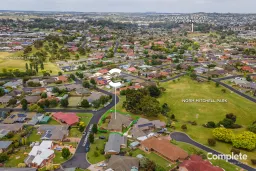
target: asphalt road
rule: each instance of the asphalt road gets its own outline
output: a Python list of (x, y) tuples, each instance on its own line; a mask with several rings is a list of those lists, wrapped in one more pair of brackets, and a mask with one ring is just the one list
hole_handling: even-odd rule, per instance
[[(220, 79), (212, 79), (212, 81), (216, 82), (228, 89), (247, 99), (255, 103), (256, 103), (256, 99), (250, 96), (245, 94), (234, 88), (220, 81), (227, 79), (234, 78), (238, 76), (233, 76), (231, 77), (225, 77), (225, 79), (224, 78)], [(205, 79), (209, 79), (207, 77), (198, 75), (197, 76)]]
[[(218, 155), (223, 153), (220, 153), (208, 147), (198, 143), (190, 138), (189, 136), (184, 133), (180, 132), (174, 132), (170, 134), (171, 138), (177, 141), (179, 141), (187, 143), (195, 146), (207, 152)], [(242, 163), (236, 160), (231, 160), (233, 159), (227, 161), (232, 164), (233, 164), (242, 168), (248, 171), (255, 171), (256, 169)]]
[[(97, 124), (99, 121), (102, 115), (105, 113), (115, 105), (115, 95), (111, 93), (104, 90), (98, 89), (97, 90), (101, 92), (112, 96), (112, 100), (110, 104), (104, 108), (101, 109), (97, 111), (93, 111), (90, 113), (93, 113), (93, 116), (85, 131), (86, 133), (87, 134), (83, 135), (79, 143), (75, 153), (71, 159), (62, 164), (62, 167), (65, 168), (70, 168), (77, 167), (85, 169), (89, 167), (91, 165), (86, 158), (86, 154), (85, 147), (90, 145), (89, 144), (88, 137), (90, 133), (90, 128), (93, 124)], [(118, 104), (119, 100), (118, 96), (117, 95), (116, 101)]]

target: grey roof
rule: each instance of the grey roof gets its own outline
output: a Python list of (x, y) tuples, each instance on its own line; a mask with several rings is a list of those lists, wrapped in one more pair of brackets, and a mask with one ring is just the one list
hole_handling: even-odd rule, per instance
[(110, 159), (109, 160), (107, 167), (108, 168), (110, 168), (116, 171), (131, 171), (132, 168), (137, 168), (138, 171), (139, 165), (139, 159), (137, 158), (126, 156), (124, 156), (112, 155)]
[(103, 150), (107, 153), (108, 152), (115, 152), (119, 153), (120, 151), (121, 145), (124, 145), (122, 144), (126, 145), (127, 143), (127, 138), (116, 133), (113, 133), (109, 135), (109, 137), (108, 141), (105, 146), (105, 150)]
[(66, 125), (41, 125), (38, 129), (39, 132), (43, 133), (42, 137), (40, 138), (43, 140), (63, 140), (64, 137), (69, 134), (68, 127), (70, 126)]
[(7, 149), (12, 143), (12, 141), (0, 141), (0, 149)]
[(23, 124), (21, 123), (17, 123), (13, 124), (0, 124), (0, 129), (4, 129), (12, 131), (16, 131), (20, 130), (23, 126)]
[(12, 100), (12, 96), (5, 95), (5, 96), (0, 97), (0, 103), (8, 103), (11, 98)]
[(34, 103), (38, 102), (41, 98), (40, 96), (26, 96), (25, 99), (26, 99), (28, 103)]
[(129, 126), (131, 122), (131, 118), (128, 116), (117, 113), (116, 115), (116, 119), (115, 117), (115, 113), (112, 113), (111, 115), (111, 119), (108, 125), (108, 129), (111, 130), (122, 131), (122, 127), (124, 126), (127, 127)]

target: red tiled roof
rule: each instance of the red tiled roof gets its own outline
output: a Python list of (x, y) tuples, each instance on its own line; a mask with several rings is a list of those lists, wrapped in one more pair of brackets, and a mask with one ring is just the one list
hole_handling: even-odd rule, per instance
[(185, 159), (188, 157), (188, 153), (186, 152), (182, 149), (177, 146), (174, 145), (170, 143), (171, 142), (165, 139), (161, 139), (161, 140), (154, 137), (152, 137), (147, 139), (146, 140), (141, 142), (141, 145), (149, 149), (152, 149), (158, 153), (172, 161), (175, 161), (179, 159)]
[(64, 82), (65, 82), (69, 79), (67, 77), (63, 76), (58, 76), (58, 80), (60, 80)]
[(53, 114), (53, 117), (69, 125), (73, 125), (79, 122), (79, 117), (74, 113), (67, 113), (57, 112)]
[(186, 160), (181, 163), (179, 167), (182, 168), (186, 168), (187, 170), (188, 171), (223, 171), (223, 169), (219, 167), (213, 166), (209, 161), (205, 160), (203, 160), (201, 156), (193, 155), (190, 158), (190, 160)]

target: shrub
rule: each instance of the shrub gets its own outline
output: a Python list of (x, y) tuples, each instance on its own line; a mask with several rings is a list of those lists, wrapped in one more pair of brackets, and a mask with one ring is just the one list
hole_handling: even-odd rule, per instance
[(240, 154), (240, 150), (235, 148), (232, 148), (231, 151), (232, 152), (235, 154), (239, 154), (238, 155)]
[(210, 121), (206, 124), (204, 125), (208, 128), (215, 128), (216, 126), (216, 124), (212, 121)]
[(65, 159), (67, 159), (70, 155), (71, 154), (68, 148), (63, 148), (62, 151), (62, 157)]
[(249, 150), (252, 150), (256, 148), (256, 134), (253, 133), (248, 131), (244, 131), (244, 132), (240, 134), (235, 136), (232, 140), (232, 143), (235, 148), (241, 148)]
[(208, 140), (208, 144), (211, 146), (215, 146), (216, 144), (216, 140), (215, 139), (209, 138)]
[(256, 159), (251, 159), (252, 164), (255, 165), (256, 165)]
[(231, 141), (234, 136), (233, 132), (232, 131), (225, 128), (221, 128), (223, 127), (219, 128), (215, 128), (213, 131), (213, 136), (218, 140), (226, 142), (231, 142)]
[(99, 155), (97, 151), (95, 151), (94, 154), (95, 157), (98, 157)]
[(248, 126), (248, 130), (256, 134), (256, 124), (251, 124), (253, 125)]
[(183, 130), (187, 130), (187, 128), (186, 124), (185, 124), (181, 126), (182, 131)]

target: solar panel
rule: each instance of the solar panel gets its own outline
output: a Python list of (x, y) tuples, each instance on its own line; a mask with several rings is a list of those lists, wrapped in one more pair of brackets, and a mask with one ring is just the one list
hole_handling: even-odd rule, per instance
[(153, 126), (153, 124), (151, 123), (148, 123), (144, 124), (138, 125), (138, 127), (144, 127), (149, 126)]
[(16, 115), (11, 115), (10, 118), (14, 118), (15, 116)]
[(24, 114), (18, 114), (18, 117), (26, 117), (26, 115)]

